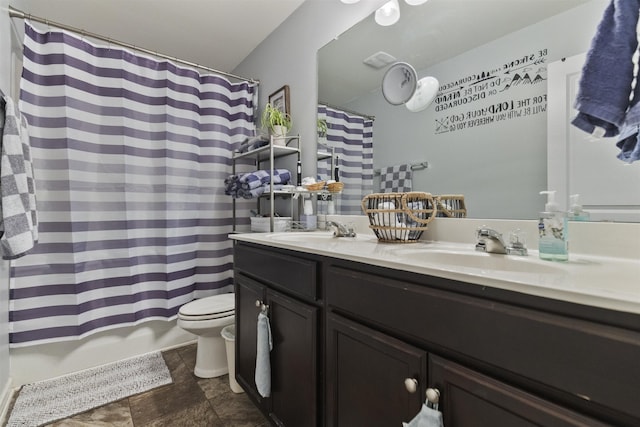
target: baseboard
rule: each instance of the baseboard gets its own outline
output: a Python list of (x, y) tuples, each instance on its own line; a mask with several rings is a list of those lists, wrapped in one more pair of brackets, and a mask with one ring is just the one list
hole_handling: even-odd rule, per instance
[(10, 406), (12, 402), (13, 398), (18, 389), (12, 389), (12, 379), (9, 377), (6, 384), (4, 386), (2, 391), (0, 395), (0, 410), (1, 408), (0, 417), (0, 425), (4, 426), (8, 420)]

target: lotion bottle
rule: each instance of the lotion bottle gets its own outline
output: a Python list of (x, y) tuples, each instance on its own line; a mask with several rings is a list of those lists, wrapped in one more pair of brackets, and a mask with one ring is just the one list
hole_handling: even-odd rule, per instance
[(538, 226), (539, 234), (539, 257), (544, 260), (559, 261), (568, 261), (568, 234), (567, 213), (560, 211), (555, 201), (555, 191), (541, 191), (540, 194), (546, 194), (548, 198), (544, 211), (540, 213), (540, 217)]
[(579, 194), (575, 194), (570, 196), (570, 207), (568, 215), (568, 219), (574, 221), (590, 221), (590, 216), (589, 212), (583, 210), (582, 206), (579, 202)]

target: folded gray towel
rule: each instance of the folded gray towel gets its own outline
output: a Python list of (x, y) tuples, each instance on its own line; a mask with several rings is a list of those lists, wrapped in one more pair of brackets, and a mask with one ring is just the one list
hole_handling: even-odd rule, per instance
[(269, 397), (271, 392), (270, 352), (273, 347), (270, 325), (268, 316), (262, 312), (258, 315), (257, 328), (257, 350), (256, 359), (255, 382), (258, 393), (263, 397)]
[(413, 419), (408, 423), (403, 423), (403, 427), (442, 427), (444, 426), (442, 417), (442, 413), (423, 404), (420, 413)]

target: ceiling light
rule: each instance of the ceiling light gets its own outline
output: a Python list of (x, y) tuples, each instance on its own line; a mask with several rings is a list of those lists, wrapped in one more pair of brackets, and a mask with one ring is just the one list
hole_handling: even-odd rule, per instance
[(360, 0), (340, 0), (342, 3), (347, 4), (353, 4), (358, 2)]
[[(405, 1), (408, 5), (415, 6), (423, 4), (427, 2), (429, 0), (405, 0)], [(343, 0), (342, 0), (343, 2), (345, 1)]]
[(397, 0), (390, 0), (375, 12), (375, 20), (379, 25), (384, 26), (389, 26), (395, 24), (399, 20), (400, 16), (400, 11), (399, 6)]

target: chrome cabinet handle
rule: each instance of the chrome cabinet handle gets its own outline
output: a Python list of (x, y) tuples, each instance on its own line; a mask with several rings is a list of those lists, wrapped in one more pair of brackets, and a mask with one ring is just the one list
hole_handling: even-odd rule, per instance
[(404, 380), (404, 384), (406, 389), (409, 393), (414, 393), (417, 391), (418, 387), (418, 381), (414, 378), (407, 378)]

